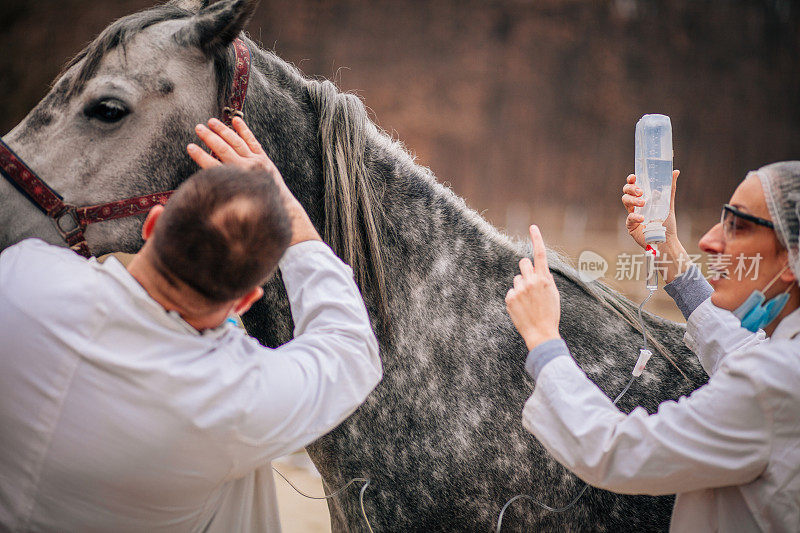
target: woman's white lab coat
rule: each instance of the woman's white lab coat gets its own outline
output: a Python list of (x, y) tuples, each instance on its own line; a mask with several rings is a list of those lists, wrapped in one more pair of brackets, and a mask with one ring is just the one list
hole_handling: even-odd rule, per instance
[(542, 356), (543, 365), (535, 369), (536, 389), (524, 407), (523, 423), (562, 464), (592, 485), (620, 493), (659, 495), (677, 493), (670, 531), (777, 531), (800, 532), (800, 333), (800, 309), (783, 319), (771, 338), (744, 330), (733, 315), (712, 305), (708, 298), (689, 315), (685, 339), (711, 378), (708, 383), (677, 402), (663, 402), (652, 416), (640, 407), (625, 416), (584, 374), (569, 355), (563, 341), (550, 341), (532, 350), (528, 359)]

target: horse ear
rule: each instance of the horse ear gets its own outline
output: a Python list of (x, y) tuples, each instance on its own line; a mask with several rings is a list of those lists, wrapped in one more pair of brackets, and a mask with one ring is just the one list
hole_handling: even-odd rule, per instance
[(166, 4), (168, 5), (177, 7), (193, 13), (197, 13), (202, 9), (208, 6), (210, 0), (171, 0)]
[(180, 42), (196, 45), (202, 49), (206, 54), (211, 55), (217, 50), (230, 44), (244, 28), (252, 16), (260, 0), (222, 0), (202, 9), (193, 17), (189, 21), (189, 26), (183, 29), (178, 37)]

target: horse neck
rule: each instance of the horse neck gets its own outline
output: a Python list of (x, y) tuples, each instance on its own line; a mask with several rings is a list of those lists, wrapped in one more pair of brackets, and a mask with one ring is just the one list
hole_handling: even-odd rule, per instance
[[(508, 238), (492, 226), (449, 189), (438, 183), (429, 170), (416, 164), (402, 146), (375, 128), (371, 128), (362, 149), (369, 181), (376, 189), (383, 235), (380, 246), (385, 270), (387, 297), (397, 336), (405, 335), (436, 308), (436, 313), (448, 316), (452, 324), (460, 324), (467, 318), (484, 324), (487, 334), (501, 324), (510, 336), (515, 336), (506, 312), (503, 298), (518, 270), (518, 259), (531, 253), (529, 248)], [(260, 84), (258, 73), (251, 79), (250, 108), (257, 112), (248, 116), (251, 126), (318, 227), (323, 228), (325, 218), (323, 174), (319, 141), (319, 117), (309, 111), (310, 104), (300, 74), (291, 70), (280, 74), (288, 79), (287, 88), (279, 93), (268, 93), (267, 83)], [(624, 342), (632, 346), (641, 339), (635, 328), (635, 308), (622, 296), (597, 284), (588, 285), (579, 280), (574, 269), (551, 251), (549, 261), (562, 295), (562, 323), (569, 323), (574, 331), (586, 329), (587, 346), (597, 346), (589, 351), (600, 351)], [(646, 319), (669, 349), (678, 348), (682, 335), (682, 327), (646, 315)], [(381, 314), (381, 300), (376, 291), (362, 285), (362, 291), (373, 318)], [(268, 61), (260, 50), (253, 66), (269, 69)], [(286, 341), (291, 330), (288, 323), (272, 341)], [(288, 309), (282, 302), (270, 309), (287, 313)]]
[(505, 279), (516, 264), (516, 258), (525, 253), (525, 247), (511, 240), (490, 224), (475, 211), (467, 206), (463, 199), (438, 182), (428, 169), (415, 164), (410, 156), (399, 145), (384, 138), (375, 138), (371, 144), (371, 167), (378, 175), (374, 178), (382, 184), (382, 205), (385, 216), (386, 245), (385, 249), (393, 280), (425, 277), (432, 271), (452, 270), (455, 283), (486, 283), (488, 278), (504, 286), (509, 280)]
[[(518, 262), (521, 257), (530, 256), (530, 247), (507, 237), (465, 204), (464, 200), (436, 181), (430, 171), (418, 165), (399, 146), (379, 137), (373, 144), (373, 168), (385, 169), (380, 178), (385, 185), (383, 200), (387, 229), (386, 250), (391, 296), (407, 303), (411, 300), (423, 301), (460, 321), (465, 315), (475, 320), (497, 321), (495, 328), (511, 326), (505, 310), (504, 296), (518, 271)], [(548, 261), (561, 293), (562, 331), (579, 346), (580, 355), (593, 360), (626, 346), (626, 355), (637, 352), (641, 339), (635, 305), (620, 294), (599, 282), (587, 283), (580, 280), (574, 268), (556, 252), (548, 250)], [(681, 356), (683, 368), (697, 384), (705, 378), (694, 360), (686, 361), (687, 352), (682, 342), (683, 326), (643, 312), (649, 339), (654, 352), (663, 351)], [(439, 305), (453, 291), (452, 286), (466, 287), (447, 305)], [(398, 306), (406, 313), (409, 306)]]

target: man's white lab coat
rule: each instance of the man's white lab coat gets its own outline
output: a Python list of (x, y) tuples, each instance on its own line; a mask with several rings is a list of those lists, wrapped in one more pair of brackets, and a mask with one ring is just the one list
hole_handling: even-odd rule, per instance
[(270, 460), (302, 447), (332, 429), (358, 407), (382, 377), (377, 344), (350, 268), (337, 259), (324, 243), (310, 241), (291, 246), (280, 263), (295, 325), (294, 340), (272, 351), (229, 324), (201, 333), (154, 301), (115, 258), (101, 264), (36, 240), (27, 240), (0, 254), (0, 529), (67, 531), (275, 531), (280, 530)]
[(533, 350), (529, 357), (543, 356), (549, 360), (537, 371), (535, 391), (524, 407), (523, 423), (561, 463), (591, 485), (621, 493), (659, 495), (677, 493), (670, 531), (690, 532), (721, 531), (800, 531), (800, 335), (800, 309), (784, 319), (769, 340), (743, 329), (732, 313), (714, 307), (709, 299), (698, 306), (688, 319), (686, 340), (711, 378), (708, 383), (677, 402), (662, 402), (656, 414), (650, 415), (640, 406), (626, 416), (586, 377), (570, 356), (563, 341), (550, 341)]

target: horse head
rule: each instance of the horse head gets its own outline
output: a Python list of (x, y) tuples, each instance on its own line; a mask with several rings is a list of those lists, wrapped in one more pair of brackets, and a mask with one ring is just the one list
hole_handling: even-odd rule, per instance
[[(3, 140), (67, 202), (79, 206), (97, 204), (172, 189), (196, 169), (185, 153), (185, 144), (191, 141), (193, 125), (218, 114), (228, 78), (217, 74), (229, 62), (230, 44), (251, 17), (257, 1), (231, 0), (208, 7), (188, 1), (173, 2), (122, 18), (109, 26), (67, 65), (42, 101)], [(24, 238), (35, 236), (55, 244), (64, 244), (53, 223), (4, 180), (0, 180), (0, 247), (4, 248)], [(132, 252), (140, 247), (141, 216), (91, 225), (86, 230), (87, 241), (96, 254), (119, 250)]]
[[(230, 92), (236, 57), (231, 42), (240, 35), (248, 44), (252, 58), (248, 95), (243, 111), (248, 122), (331, 247), (353, 267), (362, 289), (378, 294), (378, 314), (387, 325), (385, 277), (379, 243), (383, 227), (376, 185), (368, 178), (364, 156), (367, 134), (375, 129), (358, 97), (340, 93), (332, 83), (306, 79), (296, 68), (241, 35), (257, 5), (259, 0), (223, 0), (208, 6), (206, 1), (175, 0), (115, 21), (69, 63), (44, 99), (3, 140), (70, 205), (86, 206), (173, 189), (197, 168), (185, 153), (185, 145), (194, 139), (193, 126), (221, 113)], [(38, 237), (55, 244), (65, 244), (54, 224), (7, 182), (0, 179), (0, 250), (27, 237)], [(142, 244), (140, 231), (142, 215), (90, 225), (84, 232), (89, 246), (95, 255), (115, 251), (135, 252)]]

